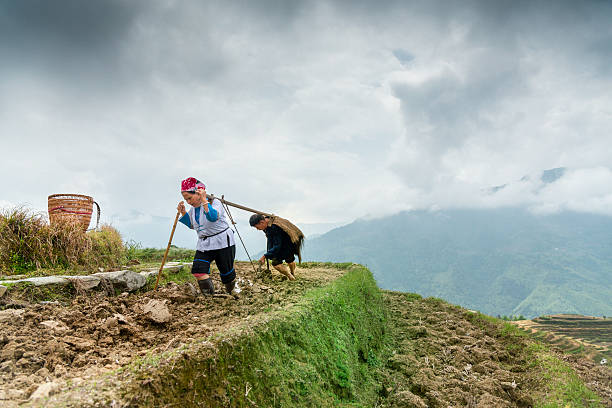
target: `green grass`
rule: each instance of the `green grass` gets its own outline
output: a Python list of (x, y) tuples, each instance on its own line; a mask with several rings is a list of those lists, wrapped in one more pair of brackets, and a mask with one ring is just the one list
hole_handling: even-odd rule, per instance
[[(159, 282), (159, 286), (163, 286), (171, 282), (175, 283), (180, 284), (187, 282), (195, 282), (193, 276), (189, 267), (184, 267), (177, 272), (173, 272), (163, 271), (160, 277)], [(157, 275), (152, 275), (148, 277), (146, 284), (143, 287), (139, 289), (137, 293), (141, 293), (149, 291), (154, 289), (156, 280), (157, 280)], [(159, 268), (159, 265), (156, 266)]]
[(561, 360), (549, 351), (545, 345), (535, 343), (529, 347), (529, 351), (534, 363), (542, 372), (542, 380), (546, 386), (547, 392), (545, 399), (535, 404), (535, 408), (557, 408), (574, 407), (603, 408), (600, 398), (592, 391), (587, 388), (583, 382), (569, 365)]
[[(143, 248), (138, 244), (132, 241), (126, 242), (127, 254), (127, 258), (130, 260), (136, 260), (147, 263), (154, 262), (161, 263), (166, 249), (150, 248)], [(167, 261), (192, 261), (195, 254), (195, 250), (171, 246), (168, 253)]]
[(302, 262), (300, 265), (301, 268), (315, 268), (324, 267), (322, 268), (333, 267), (339, 269), (346, 270), (356, 265), (356, 264), (349, 262), (340, 263), (326, 262)]
[(211, 343), (199, 342), (187, 351), (188, 358), (177, 356), (165, 359), (153, 358), (140, 361), (132, 372), (138, 385), (145, 379), (152, 379), (147, 387), (125, 390), (139, 406), (221, 406), (244, 407), (250, 406), (287, 407), (374, 406), (379, 386), (374, 369), (379, 365), (384, 348), (386, 318), (381, 294), (370, 272), (362, 267), (353, 267), (346, 275), (327, 286), (307, 292), (300, 303), (289, 310), (273, 316), (265, 323), (251, 328), (233, 328), (234, 335), (226, 334), (210, 340), (215, 346), (215, 353), (210, 352)]
[(66, 302), (71, 300), (74, 296), (76, 292), (72, 284), (60, 285), (36, 286), (29, 282), (19, 282), (17, 283), (7, 283), (2, 285), (8, 288), (8, 291), (12, 300), (25, 300), (29, 302), (54, 301)]

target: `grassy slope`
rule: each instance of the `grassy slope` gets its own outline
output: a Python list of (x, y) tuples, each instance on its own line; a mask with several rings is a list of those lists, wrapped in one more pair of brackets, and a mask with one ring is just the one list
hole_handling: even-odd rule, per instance
[[(132, 399), (142, 406), (185, 403), (185, 397), (192, 397), (194, 404), (216, 406), (229, 405), (234, 407), (247, 406), (333, 406), (356, 403), (367, 407), (376, 398), (372, 393), (374, 386), (370, 368), (378, 363), (383, 344), (384, 320), (382, 300), (371, 274), (363, 268), (355, 268), (328, 287), (307, 293), (302, 303), (283, 314), (272, 317), (263, 325), (252, 328), (236, 329), (235, 335), (227, 339), (213, 341), (217, 349), (213, 356), (205, 352), (210, 347), (210, 343), (199, 343), (186, 352), (193, 358), (178, 356), (151, 364), (143, 362), (144, 371), (139, 370), (137, 376), (145, 374), (145, 378), (154, 378), (149, 387), (129, 390)], [(193, 389), (210, 390), (196, 395)], [(202, 359), (193, 357), (198, 355), (209, 356)], [(172, 367), (172, 375), (167, 371)], [(361, 329), (368, 326), (367, 332)]]

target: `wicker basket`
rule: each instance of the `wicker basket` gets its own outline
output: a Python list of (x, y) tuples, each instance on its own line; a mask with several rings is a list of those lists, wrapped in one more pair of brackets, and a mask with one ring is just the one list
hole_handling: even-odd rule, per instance
[(71, 218), (76, 219), (82, 226), (84, 231), (87, 231), (90, 223), (94, 203), (97, 208), (97, 214), (96, 229), (98, 228), (100, 216), (100, 207), (90, 196), (75, 194), (53, 194), (48, 197), (48, 209), (50, 222), (54, 223)]

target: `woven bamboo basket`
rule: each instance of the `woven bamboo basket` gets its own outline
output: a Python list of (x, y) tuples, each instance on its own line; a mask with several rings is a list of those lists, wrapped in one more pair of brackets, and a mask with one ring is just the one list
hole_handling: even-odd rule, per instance
[(48, 197), (48, 207), (49, 219), (52, 224), (70, 219), (75, 220), (82, 226), (83, 231), (87, 231), (90, 223), (94, 204), (97, 208), (97, 214), (96, 229), (98, 228), (100, 216), (100, 208), (97, 202), (94, 201), (92, 197), (78, 194), (53, 194)]

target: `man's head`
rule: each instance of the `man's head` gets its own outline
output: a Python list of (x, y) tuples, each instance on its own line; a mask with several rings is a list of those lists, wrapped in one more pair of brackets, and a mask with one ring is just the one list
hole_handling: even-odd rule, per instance
[(255, 214), (250, 217), (249, 222), (252, 227), (254, 227), (259, 230), (263, 230), (268, 227), (268, 219), (264, 216), (260, 214)]

